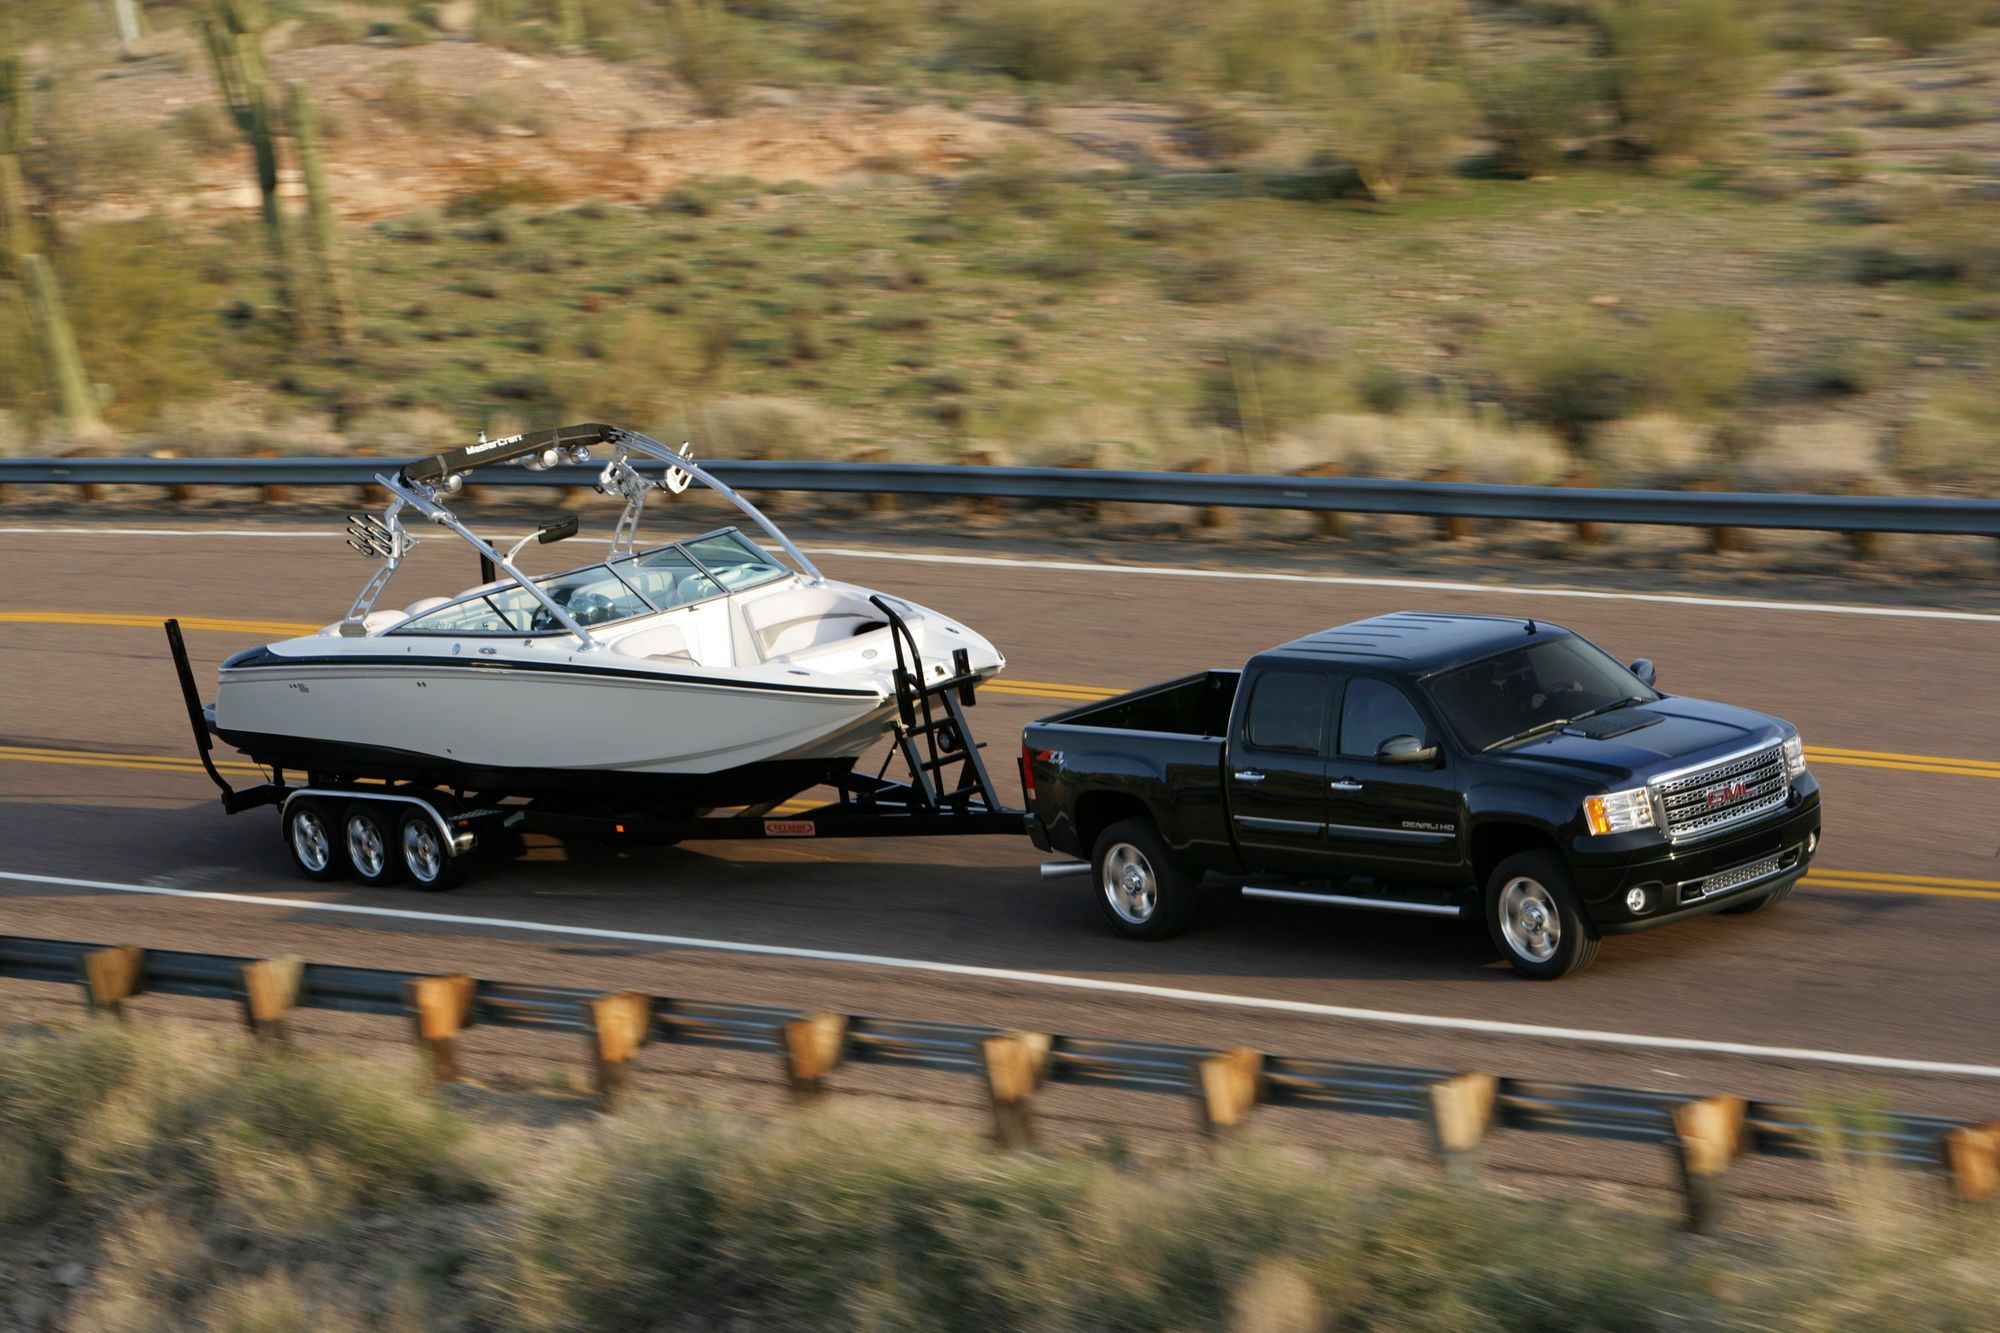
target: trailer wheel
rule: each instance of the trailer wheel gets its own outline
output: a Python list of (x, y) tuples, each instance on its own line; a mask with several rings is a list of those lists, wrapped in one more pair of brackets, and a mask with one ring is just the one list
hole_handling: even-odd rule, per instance
[(379, 802), (362, 801), (348, 805), (343, 823), (345, 851), (358, 880), (371, 888), (395, 884), (405, 872), (402, 858), (397, 854), (396, 821), (392, 812)]
[(1197, 905), (1198, 880), (1171, 858), (1150, 819), (1132, 818), (1113, 823), (1096, 840), (1092, 861), (1097, 901), (1113, 929), (1131, 938), (1160, 939), (1180, 933), (1192, 923)]
[(404, 868), (413, 887), (428, 891), (440, 891), (453, 887), (462, 877), (462, 860), (446, 842), (429, 812), (421, 807), (412, 807), (402, 816), (398, 843)]
[(320, 801), (305, 798), (292, 801), (283, 816), (283, 831), (286, 843), (298, 868), (308, 879), (323, 882), (342, 878), (350, 869), (344, 841), (337, 831), (336, 813)]

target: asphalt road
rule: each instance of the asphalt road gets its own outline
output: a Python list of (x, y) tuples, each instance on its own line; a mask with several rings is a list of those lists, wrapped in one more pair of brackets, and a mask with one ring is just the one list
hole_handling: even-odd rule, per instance
[[(899, 544), (886, 560), (828, 553), (861, 537), (804, 542), (831, 575), (891, 590), (956, 614), (1003, 646), (1011, 665), (973, 715), (1009, 795), (1019, 725), (1084, 695), (1223, 664), (1301, 632), (1396, 608), (1499, 611), (1559, 621), (1623, 656), (1656, 658), (1664, 688), (1768, 709), (1800, 725), (1827, 797), (1823, 868), (1777, 913), (1715, 918), (1608, 942), (1594, 970), (1552, 986), (1515, 979), (1474, 926), (1271, 903), (1211, 914), (1193, 934), (1157, 945), (1122, 941), (1101, 925), (1084, 879), (1040, 880), (1026, 841), (1001, 838), (711, 844), (623, 855), (538, 846), (448, 895), (308, 885), (292, 875), (270, 810), (225, 818), (197, 768), (157, 620), (234, 622), (189, 632), (200, 678), (231, 651), (338, 617), (369, 572), (320, 518), (286, 528), (322, 536), (230, 536), (187, 520), (149, 521), (197, 535), (0, 531), (0, 873), (91, 881), (96, 887), (0, 878), (0, 933), (131, 942), (678, 994), (1465, 1068), (1776, 1097), (1877, 1088), (1908, 1109), (1994, 1117), (2000, 1078), (1842, 1066), (1799, 1054), (1747, 1056), (1684, 1041), (2000, 1067), (2000, 820), (2000, 712), (1993, 709), (2000, 616), (1916, 616), (1915, 608), (1764, 605), (1372, 585), (1321, 578), (1304, 549), (1236, 578), (1221, 547), (1135, 544), (1123, 557), (1155, 572), (1064, 568), (1062, 551), (994, 548), (939, 557)], [(471, 559), (441, 538), (417, 553), (382, 604), (397, 605), (471, 582)], [(451, 921), (327, 913), (313, 903), (450, 915)], [(111, 886), (210, 891), (214, 899), (136, 895)], [(1494, 1020), (1548, 1031), (1506, 1036), (1467, 1027)], [(569, 548), (536, 552), (542, 569), (583, 558)], [(752, 946), (750, 953), (692, 946), (689, 939)]]

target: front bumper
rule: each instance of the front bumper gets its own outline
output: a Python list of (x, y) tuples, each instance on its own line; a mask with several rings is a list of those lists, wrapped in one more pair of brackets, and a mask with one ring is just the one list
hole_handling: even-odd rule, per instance
[[(1573, 867), (1584, 910), (1600, 932), (1608, 934), (1642, 930), (1704, 915), (1796, 882), (1807, 871), (1815, 854), (1822, 821), (1817, 785), (1795, 792), (1794, 802), (1768, 818), (1713, 840), (1684, 844), (1657, 842), (1650, 848), (1599, 854), (1577, 842)], [(1625, 899), (1634, 888), (1647, 889), (1648, 909), (1634, 914)]]

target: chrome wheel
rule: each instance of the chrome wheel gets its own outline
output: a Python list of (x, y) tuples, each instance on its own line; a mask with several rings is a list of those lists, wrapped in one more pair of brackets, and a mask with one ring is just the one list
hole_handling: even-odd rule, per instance
[(1120, 919), (1135, 926), (1145, 924), (1151, 920), (1158, 906), (1159, 884), (1151, 864), (1138, 848), (1129, 843), (1116, 843), (1105, 854), (1101, 888), (1107, 904)]
[(1562, 930), (1559, 912), (1553, 896), (1543, 884), (1532, 878), (1518, 875), (1503, 886), (1499, 902), (1499, 921), (1502, 933), (1509, 947), (1521, 957), (1537, 963), (1548, 962), (1560, 947)]
[(365, 878), (373, 880), (382, 876), (386, 867), (387, 851), (381, 829), (373, 818), (360, 814), (349, 815), (346, 823), (347, 845), (350, 858), (357, 872)]
[(307, 871), (317, 874), (327, 872), (332, 860), (332, 842), (327, 828), (318, 810), (308, 805), (302, 807), (293, 815), (291, 827), (291, 844), (296, 858)]
[(444, 866), (444, 852), (435, 828), (425, 821), (411, 819), (405, 822), (402, 832), (402, 845), (404, 858), (411, 877), (424, 885), (433, 883), (440, 877)]

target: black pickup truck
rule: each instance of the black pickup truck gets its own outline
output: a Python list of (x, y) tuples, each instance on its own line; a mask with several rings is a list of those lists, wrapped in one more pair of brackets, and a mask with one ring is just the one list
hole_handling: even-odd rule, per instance
[(1257, 655), (1240, 671), (1208, 671), (1068, 711), (1026, 727), (1021, 763), (1032, 839), (1039, 848), (1089, 859), (1097, 898), (1112, 927), (1129, 936), (1159, 939), (1189, 926), (1206, 875), (1226, 877), (1242, 894), (1454, 916), (1481, 912), (1497, 947), (1521, 974), (1551, 980), (1589, 965), (1602, 937), (1718, 911), (1753, 912), (1782, 902), (1818, 850), (1821, 799), (1794, 726), (1748, 709), (1661, 693), (1650, 661), (1625, 666), (1583, 637), (1544, 620), (1402, 612), (1323, 631)]

